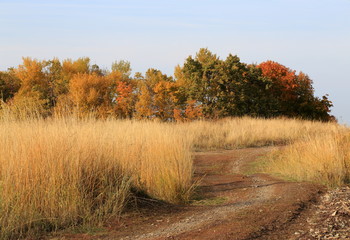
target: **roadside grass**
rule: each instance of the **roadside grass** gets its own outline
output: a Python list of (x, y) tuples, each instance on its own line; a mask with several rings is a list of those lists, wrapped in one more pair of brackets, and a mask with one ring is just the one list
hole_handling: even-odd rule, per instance
[(275, 119), (260, 119), (245, 117), (240, 118), (228, 118), (215, 121), (199, 121), (182, 124), (186, 134), (193, 136), (193, 150), (198, 151), (220, 149), (232, 149), (250, 147), (255, 147), (281, 145), (285, 145), (290, 144), (298, 140), (336, 131), (340, 126), (335, 123), (326, 123), (283, 118)]
[(343, 127), (339, 127), (338, 131), (331, 131), (325, 134), (321, 134), (317, 136), (310, 136), (294, 143), (270, 154), (264, 165), (260, 168), (266, 172), (279, 175), (285, 178), (297, 181), (309, 181), (323, 184), (330, 187), (338, 187), (350, 183), (350, 129)]
[(243, 174), (248, 175), (252, 175), (260, 173), (266, 173), (277, 178), (283, 179), (284, 181), (291, 182), (295, 182), (299, 180), (293, 176), (293, 174), (286, 175), (278, 171), (271, 171), (271, 167), (272, 169), (274, 162), (270, 159), (274, 159), (274, 154), (276, 154), (282, 150), (280, 149), (275, 149), (271, 155), (271, 153), (264, 156), (262, 156), (258, 158), (254, 161), (249, 163)]

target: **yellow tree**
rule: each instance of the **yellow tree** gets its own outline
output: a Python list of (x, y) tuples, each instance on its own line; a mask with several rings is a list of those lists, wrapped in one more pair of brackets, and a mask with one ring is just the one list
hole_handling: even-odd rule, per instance
[(31, 112), (42, 115), (43, 116), (49, 114), (49, 108), (52, 102), (52, 89), (50, 84), (43, 70), (44, 63), (35, 59), (27, 58), (23, 58), (23, 64), (19, 65), (17, 69), (14, 69), (15, 76), (19, 79), (20, 83), (20, 87), (18, 91), (12, 99), (11, 104), (15, 106), (22, 111), (30, 113)]
[(163, 120), (167, 120), (172, 118), (174, 117), (174, 113), (175, 105), (177, 101), (175, 94), (177, 86), (175, 82), (171, 82), (163, 80), (159, 82), (158, 82), (153, 89), (154, 93), (154, 99), (155, 113), (156, 117), (157, 117)]
[(90, 59), (86, 57), (84, 58), (78, 58), (77, 60), (67, 59), (63, 60), (61, 66), (61, 72), (60, 74), (61, 76), (58, 83), (60, 94), (67, 94), (68, 92), (70, 79), (71, 80), (75, 74), (86, 74), (91, 72), (90, 69)]
[(83, 73), (74, 75), (69, 84), (69, 95), (74, 105), (78, 109), (80, 113), (84, 114), (92, 111), (96, 111), (100, 116), (105, 116), (111, 113), (111, 92), (112, 84), (110, 80), (106, 77), (100, 76), (94, 73), (93, 74)]
[(137, 118), (158, 118), (164, 120), (166, 120), (173, 117), (173, 112), (176, 100), (175, 94), (176, 85), (172, 78), (164, 74), (160, 71), (155, 69), (149, 69), (146, 73), (145, 78), (139, 79), (140, 91), (136, 105), (135, 109)]
[(47, 80), (43, 71), (43, 62), (39, 61), (35, 59), (27, 58), (23, 58), (23, 64), (19, 65), (17, 69), (15, 69), (15, 73), (17, 77), (21, 82), (21, 86), (18, 93), (19, 96), (34, 96), (40, 99), (47, 99), (50, 91), (50, 86)]
[(138, 100), (136, 103), (135, 108), (135, 112), (136, 110), (135, 116), (137, 119), (141, 119), (146, 118), (150, 119), (154, 117), (154, 112), (152, 102), (153, 102), (152, 95), (152, 94), (146, 84), (143, 83), (140, 88), (140, 92), (138, 96)]
[(62, 70), (65, 75), (72, 76), (75, 74), (80, 73), (89, 73), (90, 71), (90, 59), (87, 57), (83, 57), (85, 58), (78, 58), (78, 59), (74, 61), (71, 59), (67, 59), (63, 61), (62, 66)]

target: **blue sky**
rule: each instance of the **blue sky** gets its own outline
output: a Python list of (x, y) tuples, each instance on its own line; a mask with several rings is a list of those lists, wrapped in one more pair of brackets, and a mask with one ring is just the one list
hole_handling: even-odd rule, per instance
[(103, 68), (109, 68), (113, 61), (122, 59), (130, 61), (134, 71), (144, 72), (151, 67), (159, 69), (172, 76), (175, 65), (182, 64), (189, 55), (193, 55), (202, 47), (207, 47), (223, 59), (230, 53), (237, 54), (245, 63), (259, 63), (266, 60), (273, 60), (293, 69), (307, 73), (314, 81), (315, 95), (320, 96), (328, 93), (335, 106), (331, 112), (342, 122), (350, 125), (350, 57), (350, 0), (249, 0), (243, 1), (229, 0), (131, 0), (127, 1), (111, 0), (25, 0), (0, 0), (0, 71), (19, 64), (23, 55), (39, 59), (49, 59), (56, 57), (62, 59), (86, 56)]

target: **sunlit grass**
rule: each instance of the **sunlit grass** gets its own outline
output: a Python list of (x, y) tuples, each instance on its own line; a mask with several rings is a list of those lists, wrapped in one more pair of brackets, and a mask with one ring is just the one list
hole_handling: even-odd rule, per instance
[(310, 181), (320, 183), (329, 186), (339, 186), (350, 183), (350, 129), (340, 127), (335, 131), (330, 131), (327, 133), (307, 137), (271, 154), (263, 170), (273, 173), (276, 173), (285, 177), (299, 181)]
[(273, 145), (289, 144), (301, 139), (305, 139), (331, 132), (337, 131), (341, 126), (335, 123), (327, 123), (307, 121), (292, 119), (258, 119), (246, 117), (241, 118), (228, 118), (216, 121), (199, 121), (186, 124), (184, 128), (187, 133), (193, 135), (193, 146), (195, 150), (222, 149), (230, 149), (246, 147), (255, 147)]
[(194, 188), (192, 177), (193, 173), (192, 158), (193, 151), (202, 151), (214, 149), (227, 149), (273, 145), (290, 144), (280, 152), (275, 154), (268, 163), (266, 170), (299, 180), (308, 180), (321, 182), (330, 185), (337, 185), (349, 181), (349, 151), (350, 139), (347, 128), (334, 123), (325, 123), (285, 119), (272, 119), (234, 118), (215, 121), (198, 121), (186, 123), (121, 120), (97, 120), (92, 117), (82, 118), (78, 116), (45, 118), (25, 107), (12, 109), (4, 107), (0, 113), (0, 238), (4, 239), (36, 236), (45, 232), (80, 225), (101, 226), (108, 220), (119, 216), (125, 207), (130, 195), (139, 192), (153, 198), (172, 203), (184, 203), (189, 201)]
[(192, 163), (189, 140), (178, 135), (174, 128), (170, 125), (149, 122), (56, 119), (52, 120), (1, 121), (0, 136), (0, 222), (1, 230), (0, 235), (5, 239), (11, 236), (15, 238), (38, 232), (55, 230), (61, 228), (78, 224), (100, 224), (109, 218), (116, 217), (120, 214), (131, 191), (142, 191), (151, 197), (174, 203), (187, 201), (191, 193)]

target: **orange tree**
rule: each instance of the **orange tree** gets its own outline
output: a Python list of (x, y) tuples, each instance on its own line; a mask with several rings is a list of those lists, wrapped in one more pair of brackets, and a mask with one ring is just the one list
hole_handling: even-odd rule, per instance
[(110, 80), (104, 76), (100, 76), (94, 73), (90, 74), (86, 73), (79, 73), (74, 75), (69, 84), (69, 96), (75, 106), (81, 114), (85, 114), (91, 111), (96, 111), (100, 116), (104, 117), (111, 113), (112, 98), (111, 95), (112, 84)]
[(268, 93), (270, 98), (277, 100), (275, 115), (282, 115), (292, 117), (296, 117), (326, 121), (333, 120), (333, 116), (329, 115), (330, 109), (333, 106), (331, 101), (329, 101), (327, 95), (320, 98), (314, 96), (314, 90), (312, 85), (313, 81), (305, 74), (301, 72), (298, 74), (293, 70), (273, 61), (267, 61), (257, 65), (262, 71), (262, 75), (270, 80), (272, 83)]

